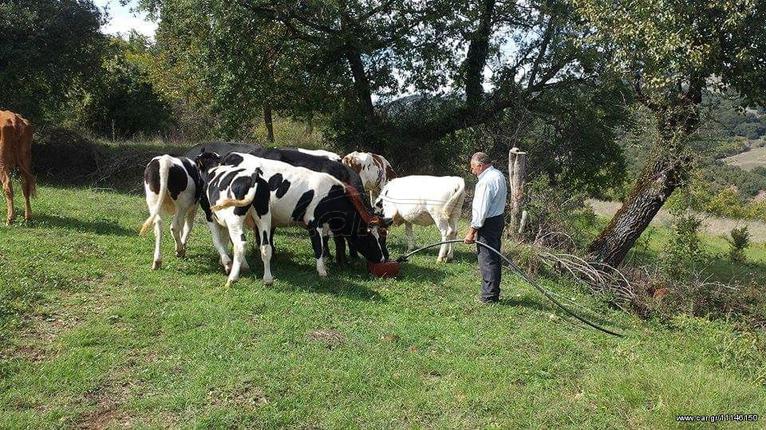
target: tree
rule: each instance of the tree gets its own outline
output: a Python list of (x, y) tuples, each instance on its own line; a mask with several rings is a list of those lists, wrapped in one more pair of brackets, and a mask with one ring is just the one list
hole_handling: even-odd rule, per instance
[(100, 65), (100, 53), (104, 46), (104, 36), (98, 31), (104, 19), (98, 9), (90, 0), (13, 0), (0, 3), (0, 86), (0, 107), (21, 113), (37, 122), (54, 119), (74, 88), (94, 77)]
[(659, 135), (648, 156), (649, 160), (625, 202), (609, 224), (589, 246), (588, 251), (595, 260), (611, 266), (619, 265), (631, 247), (674, 190), (684, 181), (693, 154), (688, 151), (687, 140), (698, 129), (703, 90), (708, 87), (718, 91), (733, 90), (739, 92), (747, 103), (762, 103), (766, 96), (766, 3), (752, 0), (701, 1), (669, 0), (613, 1), (609, 0), (574, 0), (573, 4), (594, 30), (584, 41), (600, 45), (612, 60), (611, 67), (633, 85), (636, 98), (653, 112)]
[[(423, 3), (400, 0), (302, 1), (273, 0), (225, 2), (218, 0), (144, 0), (141, 6), (162, 18), (157, 36), (160, 45), (166, 35), (195, 48), (189, 52), (213, 94), (215, 108), (226, 120), (225, 128), (231, 129), (242, 122), (259, 116), (264, 106), (299, 117), (321, 112), (331, 119), (329, 134), (340, 147), (386, 152), (407, 161), (410, 152), (402, 149), (416, 147), (426, 149), (448, 134), (498, 119), (505, 110), (541, 110), (541, 95), (562, 88), (599, 86), (611, 78), (599, 66), (601, 58), (597, 47), (580, 42), (590, 30), (582, 26), (571, 8), (567, 4), (541, 1), (518, 3), (492, 0), (468, 3), (450, 0)], [(411, 102), (401, 102), (402, 95), (418, 94)]]
[(153, 60), (149, 42), (145, 37), (133, 32), (128, 41), (118, 37), (109, 37), (109, 45), (104, 53), (102, 67), (97, 78), (84, 88), (79, 107), (78, 124), (86, 126), (97, 133), (106, 136), (130, 137), (138, 133), (149, 135), (166, 132), (172, 124), (172, 111), (170, 105), (155, 89), (150, 80), (148, 68)]

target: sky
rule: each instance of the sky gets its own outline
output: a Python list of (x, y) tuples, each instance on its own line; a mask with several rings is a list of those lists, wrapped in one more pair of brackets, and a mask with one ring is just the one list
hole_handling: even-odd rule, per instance
[(131, 1), (126, 6), (122, 6), (118, 0), (94, 0), (94, 3), (102, 10), (107, 9), (109, 16), (109, 22), (102, 28), (102, 32), (109, 34), (116, 34), (127, 35), (130, 30), (133, 29), (152, 38), (157, 27), (157, 23), (148, 20), (145, 13), (138, 13), (131, 12), (131, 7), (134, 7), (135, 2)]

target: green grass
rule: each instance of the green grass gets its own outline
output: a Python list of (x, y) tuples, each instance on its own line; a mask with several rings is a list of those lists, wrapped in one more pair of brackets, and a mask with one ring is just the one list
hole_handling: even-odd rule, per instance
[[(627, 337), (616, 339), (570, 321), (530, 287), (506, 274), (501, 304), (486, 307), (474, 302), (479, 286), (475, 258), (469, 247), (459, 247), (455, 264), (435, 264), (435, 250), (413, 257), (396, 280), (372, 279), (360, 262), (344, 270), (331, 265), (329, 278), (321, 281), (316, 274), (307, 236), (298, 229), (277, 230), (277, 255), (271, 265), (277, 281), (268, 289), (261, 284), (260, 257), (248, 256), (254, 272), (227, 290), (205, 225), (197, 222), (186, 259), (174, 258), (169, 234), (163, 240), (163, 270), (151, 271), (153, 236), (139, 237), (135, 233), (147, 214), (142, 196), (96, 190), (41, 187), (33, 206), (35, 221), (0, 229), (0, 428), (118, 427), (485, 428), (675, 428), (677, 414), (756, 413), (762, 421), (736, 428), (762, 427), (766, 405), (766, 368), (756, 335), (735, 331), (729, 323), (680, 316), (669, 325), (647, 322), (607, 307), (577, 289), (545, 281), (548, 287), (593, 309)], [(390, 236), (392, 256), (404, 252), (403, 229), (395, 229)], [(416, 229), (419, 243), (437, 241), (436, 229)]]
[(756, 147), (749, 150), (730, 157), (724, 158), (723, 161), (728, 164), (740, 167), (745, 170), (751, 170), (760, 166), (766, 166), (766, 147)]

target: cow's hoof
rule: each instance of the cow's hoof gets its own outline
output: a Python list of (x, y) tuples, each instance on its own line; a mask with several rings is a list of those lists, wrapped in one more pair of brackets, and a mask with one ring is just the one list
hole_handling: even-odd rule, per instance
[(319, 272), (319, 276), (322, 278), (327, 278), (328, 275), (327, 272)]
[(232, 267), (232, 263), (227, 263), (229, 264), (224, 264), (223, 267), (227, 276), (230, 272)]
[(227, 281), (224, 286), (224, 288), (231, 288), (231, 286), (237, 281), (228, 280)]
[(272, 278), (263, 278), (263, 281), (264, 285), (269, 286), (273, 284), (274, 279)]
[(185, 250), (177, 250), (176, 253), (176, 257), (180, 258), (184, 258), (185, 256)]
[(161, 268), (162, 262), (163, 261), (154, 261), (152, 265), (152, 270), (157, 270)]

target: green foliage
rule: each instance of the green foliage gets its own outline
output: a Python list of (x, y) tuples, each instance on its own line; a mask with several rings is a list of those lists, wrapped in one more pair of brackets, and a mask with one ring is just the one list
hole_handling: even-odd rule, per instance
[(528, 213), (527, 224), (522, 236), (527, 242), (563, 250), (572, 251), (582, 247), (591, 238), (584, 226), (593, 225), (595, 221), (595, 216), (589, 206), (585, 205), (586, 194), (580, 191), (559, 186), (553, 186), (547, 176), (540, 175), (527, 183), (524, 208)]
[(729, 258), (734, 262), (739, 263), (743, 263), (747, 260), (744, 252), (746, 248), (748, 248), (750, 244), (750, 235), (747, 226), (743, 226), (741, 227), (732, 229), (730, 233), (731, 239), (726, 239), (730, 246), (729, 253)]
[(694, 215), (690, 213), (676, 213), (674, 219), (672, 236), (665, 248), (661, 260), (661, 264), (666, 274), (673, 280), (682, 280), (689, 279), (704, 266), (707, 255), (702, 248), (698, 232), (701, 225), (702, 221)]
[(99, 31), (103, 18), (98, 8), (89, 0), (26, 0), (22, 1), (3, 1), (0, 5), (0, 94), (0, 108), (13, 110), (29, 118), (36, 124), (49, 121), (55, 122), (65, 116), (62, 107), (73, 92), (99, 74), (101, 51), (105, 45), (103, 36)]
[(111, 38), (109, 48), (104, 57), (102, 68), (98, 79), (86, 89), (74, 115), (65, 124), (72, 126), (85, 126), (97, 134), (114, 138), (127, 138), (139, 133), (146, 135), (155, 135), (167, 132), (172, 124), (172, 113), (170, 105), (155, 89), (150, 80), (146, 64), (149, 53), (148, 41), (133, 32), (129, 41), (118, 38)]

